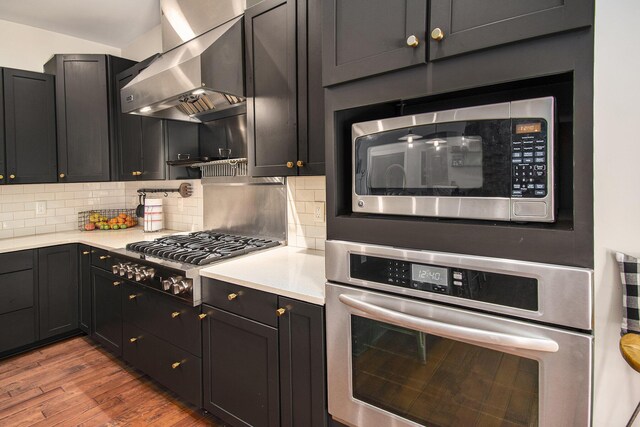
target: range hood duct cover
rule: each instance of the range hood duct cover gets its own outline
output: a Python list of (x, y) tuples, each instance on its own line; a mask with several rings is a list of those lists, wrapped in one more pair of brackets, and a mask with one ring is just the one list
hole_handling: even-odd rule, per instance
[(239, 16), (161, 55), (121, 90), (122, 112), (154, 117), (195, 122), (203, 122), (198, 116), (209, 115), (214, 111), (219, 112), (222, 117), (226, 110), (231, 115), (245, 104), (243, 41), (243, 17)]

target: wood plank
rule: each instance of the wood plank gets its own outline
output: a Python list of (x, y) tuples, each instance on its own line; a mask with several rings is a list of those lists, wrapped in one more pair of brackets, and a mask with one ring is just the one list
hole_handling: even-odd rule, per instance
[(24, 410), (32, 407), (37, 406), (42, 402), (64, 394), (64, 389), (58, 388), (45, 393), (43, 393), (37, 396), (27, 400), (22, 401), (18, 403), (7, 407), (0, 411), (0, 422), (5, 422), (5, 418), (11, 417), (15, 414)]

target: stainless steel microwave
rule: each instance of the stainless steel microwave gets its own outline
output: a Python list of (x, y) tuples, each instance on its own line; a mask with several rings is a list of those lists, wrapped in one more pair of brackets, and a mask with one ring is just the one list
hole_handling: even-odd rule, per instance
[(394, 215), (532, 222), (551, 222), (555, 221), (554, 176), (554, 136), (555, 102), (553, 96), (398, 117), (352, 124), (352, 212)]

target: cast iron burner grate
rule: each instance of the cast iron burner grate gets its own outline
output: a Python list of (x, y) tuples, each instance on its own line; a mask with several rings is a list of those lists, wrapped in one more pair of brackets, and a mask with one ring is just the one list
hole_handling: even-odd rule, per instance
[(238, 235), (233, 235), (212, 231), (205, 231), (192, 233), (185, 235), (173, 235), (160, 238), (150, 241), (145, 241), (127, 244), (126, 249), (135, 252), (159, 258), (195, 265), (204, 265), (228, 258), (279, 245), (278, 241)]

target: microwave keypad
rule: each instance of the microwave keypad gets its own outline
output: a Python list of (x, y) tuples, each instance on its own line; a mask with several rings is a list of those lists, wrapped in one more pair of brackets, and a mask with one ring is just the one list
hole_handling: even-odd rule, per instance
[(514, 130), (512, 133), (512, 182), (511, 197), (541, 198), (547, 196), (547, 147), (546, 122), (542, 121), (541, 132), (529, 133), (516, 133), (515, 129), (521, 121), (514, 120), (512, 124)]

